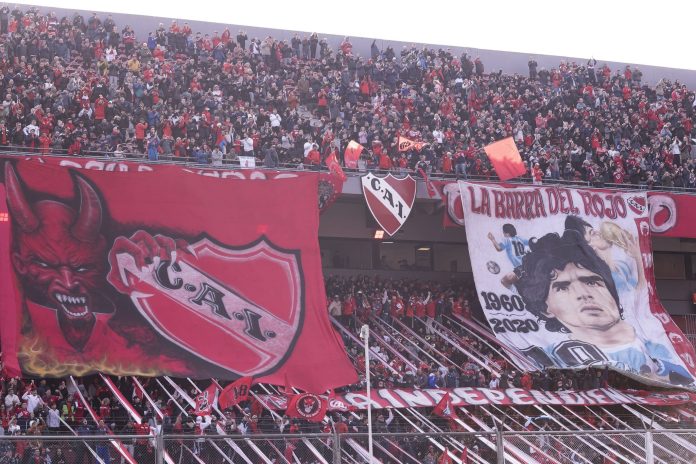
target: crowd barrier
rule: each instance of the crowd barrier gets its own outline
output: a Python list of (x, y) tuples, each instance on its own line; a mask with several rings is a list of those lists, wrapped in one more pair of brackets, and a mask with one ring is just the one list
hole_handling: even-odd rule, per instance
[[(124, 154), (120, 157), (114, 156), (114, 152), (105, 152), (91, 151), (84, 155), (69, 155), (62, 153), (55, 153), (41, 154), (37, 151), (30, 151), (22, 147), (5, 146), (0, 151), (3, 155), (32, 156), (44, 156), (69, 160), (88, 159), (108, 163), (133, 162), (155, 165), (177, 165), (200, 169), (205, 168), (230, 170), (249, 169), (249, 167), (242, 166), (238, 160), (225, 158), (220, 166), (199, 163), (193, 158), (188, 158), (172, 156), (160, 156), (158, 160), (149, 160), (146, 155), (131, 153)], [(679, 193), (696, 193), (696, 188), (655, 186), (649, 187), (645, 184), (638, 184), (624, 183), (620, 184), (610, 183), (599, 183), (581, 180), (572, 180), (544, 178), (542, 184), (572, 187), (603, 188), (621, 190), (646, 190)], [(460, 179), (473, 181), (500, 182), (498, 178), (494, 176), (466, 175), (467, 176), (434, 172), (428, 174), (430, 180), (443, 181), (455, 181)], [(290, 163), (279, 163), (270, 169), (281, 171), (299, 171), (314, 170), (328, 173), (329, 169), (325, 166), (315, 167), (305, 166), (301, 163), (294, 162)], [(417, 177), (418, 173), (411, 170), (401, 172), (397, 170), (384, 171), (374, 167), (373, 172), (384, 173), (391, 172), (397, 176), (407, 174)], [(347, 176), (363, 176), (368, 169), (353, 169), (342, 167)], [(532, 177), (519, 177), (505, 182), (515, 184), (532, 184)], [(267, 169), (262, 161), (257, 161), (255, 167), (259, 169)]]
[[(512, 431), (492, 428), (481, 432), (372, 433), (373, 463), (409, 463), (438, 462), (490, 464), (579, 463), (628, 463), (663, 464), (696, 462), (696, 429), (652, 429), (548, 431)], [(48, 454), (55, 463), (57, 454), (63, 454), (65, 462), (84, 463), (182, 464), (235, 463), (319, 463), (324, 464), (355, 463), (369, 463), (369, 436), (364, 433), (328, 433), (324, 434), (172, 435), (92, 435), (0, 436), (0, 457), (13, 448), (20, 454), (20, 462), (33, 462), (32, 454)], [(449, 460), (443, 458), (444, 453), (448, 454)]]

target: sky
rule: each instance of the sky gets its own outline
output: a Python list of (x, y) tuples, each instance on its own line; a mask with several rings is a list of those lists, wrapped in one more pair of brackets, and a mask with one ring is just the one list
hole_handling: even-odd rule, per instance
[(664, 0), (649, 3), (642, 0), (579, 0), (575, 2), (559, 0), (498, 0), (492, 1), (442, 0), (438, 1), (354, 0), (335, 2), (324, 0), (197, 0), (193, 1), (125, 0), (99, 2), (92, 0), (37, 0), (22, 3), (43, 6), (137, 14), (157, 17), (219, 22), (240, 25), (304, 31), (428, 44), (445, 45), (527, 53), (578, 57), (594, 57), (599, 61), (611, 61), (696, 70), (695, 42), (691, 24), (696, 15), (696, 2), (689, 0)]

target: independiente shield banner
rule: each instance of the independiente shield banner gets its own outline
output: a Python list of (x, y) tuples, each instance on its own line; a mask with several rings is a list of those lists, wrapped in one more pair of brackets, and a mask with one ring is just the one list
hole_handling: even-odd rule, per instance
[(357, 379), (341, 341), (328, 321), (318, 245), (317, 176), (301, 174), (283, 175), (252, 170), (232, 177), (218, 178), (173, 166), (156, 166), (147, 170), (112, 171), (61, 167), (35, 158), (0, 158), (4, 217), (10, 221), (0, 222), (0, 253), (3, 278), (0, 285), (0, 326), (5, 367), (11, 375), (51, 376), (82, 375), (98, 372), (119, 375), (169, 375), (180, 377), (235, 379), (243, 376), (284, 385), (287, 378), (296, 387), (316, 392), (351, 383)]
[(540, 368), (551, 367), (576, 368), (591, 366), (606, 366), (654, 384), (694, 387), (694, 350), (659, 302), (654, 284), (647, 194), (634, 192), (620, 193), (608, 190), (547, 187), (516, 187), (466, 182), (459, 182), (468, 243), (478, 296), (484, 313), (496, 337), (507, 345), (522, 352)]

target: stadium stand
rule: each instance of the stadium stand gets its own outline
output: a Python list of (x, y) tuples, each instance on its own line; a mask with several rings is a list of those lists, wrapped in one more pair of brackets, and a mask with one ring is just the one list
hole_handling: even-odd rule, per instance
[[(253, 156), (268, 169), (284, 166), (319, 168), (333, 150), (342, 158), (346, 143), (353, 139), (366, 147), (357, 169), (413, 173), (420, 168), (432, 175), (496, 179), (481, 147), (507, 136), (513, 136), (529, 169), (538, 164), (546, 181), (578, 181), (599, 185), (638, 185), (648, 188), (696, 188), (693, 137), (695, 93), (678, 82), (661, 81), (653, 86), (643, 83), (638, 68), (612, 70), (591, 60), (586, 63), (563, 62), (549, 71), (530, 63), (529, 76), (486, 73), (480, 59), (433, 49), (380, 50), (375, 43), (369, 60), (354, 56), (348, 38), (334, 51), (315, 34), (286, 41), (252, 38), (225, 30), (221, 35), (205, 36), (176, 21), (137, 39), (128, 25), (116, 25), (111, 17), (64, 17), (4, 6), (0, 8), (0, 97), (0, 151), (191, 162), (232, 167), (240, 156)], [(88, 436), (115, 433), (137, 462), (155, 462), (155, 434), (188, 435), (167, 443), (166, 452), (178, 462), (330, 462), (334, 443), (310, 434), (364, 434), (368, 428), (364, 411), (333, 412), (321, 423), (292, 419), (258, 401), (257, 395), (285, 395), (281, 386), (257, 385), (250, 400), (202, 420), (191, 413), (202, 384), (185, 379), (93, 376), (81, 379), (22, 379), (1, 377), (0, 433), (28, 440), (0, 441), (0, 464), (120, 462), (104, 439), (91, 443)], [(527, 358), (501, 344), (479, 320), (481, 312), (473, 283), (382, 279), (356, 275), (351, 278), (328, 276), (325, 283), (330, 317), (360, 375), (360, 383), (345, 388), (348, 392), (366, 388), (365, 364), (359, 332), (363, 324), (371, 325), (371, 388), (519, 388), (558, 392), (610, 387), (621, 389), (641, 388), (637, 381), (605, 369), (521, 371), (515, 367)], [(520, 432), (503, 445), (507, 463), (645, 462), (643, 436), (631, 433), (649, 426), (665, 431), (655, 443), (654, 463), (692, 462), (696, 446), (672, 430), (694, 428), (696, 413), (692, 406), (497, 406), (459, 408), (459, 417), (445, 418), (419, 407), (374, 412), (375, 454), (380, 462), (443, 462), (449, 451), (459, 462), (496, 463), (496, 431)], [(359, 435), (344, 440), (342, 462), (366, 462), (366, 437)], [(399, 152), (396, 144), (399, 135), (428, 144), (420, 151)], [(58, 437), (76, 435), (95, 446), (83, 449), (61, 442)], [(211, 439), (218, 435), (239, 436), (247, 441)], [(31, 436), (55, 435), (57, 441), (31, 440)], [(98, 412), (99, 422), (90, 418), (89, 407)], [(273, 434), (290, 436), (286, 439), (268, 438)]]
[[(374, 43), (369, 59), (354, 55), (348, 39), (335, 51), (316, 36), (296, 37), (289, 41), (233, 35), (228, 29), (211, 37), (192, 30), (187, 24), (160, 25), (146, 37), (136, 37), (129, 25), (116, 25), (111, 17), (41, 15), (37, 9), (4, 8), (2, 52), (3, 62), (1, 147), (26, 149), (41, 153), (94, 154), (188, 161), (218, 165), (233, 163), (239, 155), (252, 155), (269, 167), (285, 164), (319, 167), (333, 149), (341, 157), (349, 139), (365, 145), (359, 168), (410, 172), (422, 167), (426, 173), (495, 178), (481, 147), (507, 136), (514, 136), (530, 172), (537, 162), (546, 181), (584, 181), (589, 183), (693, 188), (696, 184), (693, 161), (694, 93), (681, 83), (662, 80), (654, 85), (643, 83), (639, 68), (611, 69), (592, 60), (586, 63), (562, 62), (550, 71), (530, 64), (529, 76), (486, 73), (481, 59), (428, 48), (381, 49)], [(397, 151), (398, 135), (428, 144), (420, 151)]]

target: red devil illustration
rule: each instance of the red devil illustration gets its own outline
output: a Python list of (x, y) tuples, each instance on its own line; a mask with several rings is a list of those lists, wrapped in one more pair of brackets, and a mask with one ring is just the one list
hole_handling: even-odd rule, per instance
[[(298, 335), (303, 313), (303, 280), (298, 250), (281, 250), (263, 237), (237, 248), (218, 242), (205, 235), (185, 236), (178, 229), (160, 229), (155, 234), (148, 224), (119, 223), (109, 215), (107, 202), (95, 185), (77, 172), (71, 172), (74, 195), (70, 198), (57, 198), (26, 188), (12, 163), (6, 161), (4, 170), (7, 203), (12, 221), (11, 261), (21, 288), (23, 312), (17, 359), (24, 373), (44, 376), (83, 375), (98, 371), (124, 375), (153, 375), (163, 373), (176, 376), (221, 377), (258, 375), (271, 371), (284, 363)], [(286, 284), (276, 299), (264, 301), (258, 294), (258, 280), (246, 278), (247, 269), (253, 269), (277, 282), (282, 275)]]
[[(166, 355), (177, 351), (139, 320), (133, 320), (134, 314), (128, 300), (119, 300), (120, 296), (105, 280), (107, 262), (116, 253), (123, 250), (131, 253), (141, 264), (158, 256), (170, 256), (177, 246), (173, 239), (159, 235), (154, 237), (143, 231), (138, 231), (129, 238), (119, 237), (114, 240), (112, 250), (107, 249), (109, 241), (102, 232), (104, 212), (98, 192), (82, 177), (74, 175), (76, 206), (54, 199), (43, 199), (32, 203), (28, 199), (12, 164), (5, 163), (5, 181), (8, 206), (13, 222), (12, 264), (23, 286), (28, 319), (23, 330), (49, 341), (54, 351), (50, 357), (62, 359), (67, 363), (78, 363), (92, 359), (106, 360), (117, 351), (119, 363), (133, 363), (134, 372), (144, 372), (136, 366), (152, 362), (168, 366), (171, 372), (187, 373), (186, 363)], [(108, 279), (116, 289), (120, 289), (118, 275), (109, 274)], [(129, 317), (114, 317), (125, 312)], [(176, 358), (187, 357), (181, 354)]]
[(18, 275), (22, 277), (26, 293), (39, 303), (56, 310), (58, 323), (68, 343), (78, 351), (83, 349), (96, 322), (95, 313), (113, 313), (114, 303), (99, 292), (100, 278), (104, 272), (104, 258), (106, 251), (106, 238), (100, 233), (102, 218), (102, 209), (100, 199), (92, 187), (83, 178), (76, 179), (79, 196), (79, 209), (75, 210), (64, 203), (52, 200), (40, 201), (33, 205), (27, 201), (12, 165), (7, 162), (5, 171), (8, 206), (15, 224), (14, 249), (12, 255), (12, 261)]

